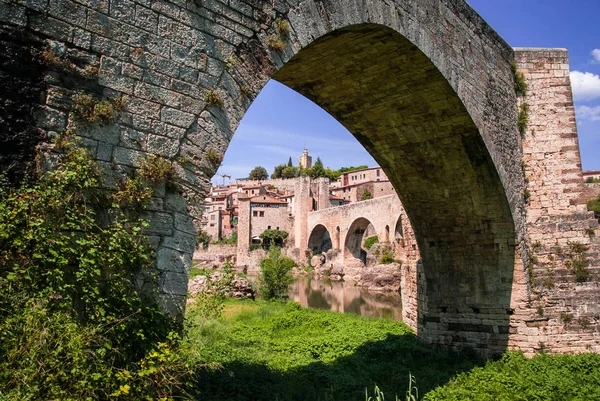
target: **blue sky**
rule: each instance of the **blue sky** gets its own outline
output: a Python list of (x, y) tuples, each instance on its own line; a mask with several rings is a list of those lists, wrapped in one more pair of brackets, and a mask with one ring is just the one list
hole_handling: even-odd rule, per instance
[[(600, 69), (600, 0), (501, 0), (466, 0), (512, 47), (544, 47), (567, 48), (569, 52), (583, 170), (600, 169)], [(271, 80), (257, 97), (241, 122), (225, 155), (223, 163), (212, 183), (222, 183), (221, 173), (229, 175), (233, 178), (246, 177), (252, 168), (259, 165), (264, 166), (270, 174), (276, 164), (287, 163), (290, 155), (296, 165), (302, 150), (306, 147), (314, 158), (320, 155), (326, 167), (337, 168), (350, 165), (375, 165), (375, 161), (348, 131), (318, 106), (285, 86)]]

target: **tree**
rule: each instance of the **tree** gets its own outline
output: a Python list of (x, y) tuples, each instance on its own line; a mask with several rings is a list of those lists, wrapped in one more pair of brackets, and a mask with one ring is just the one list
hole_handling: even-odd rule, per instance
[(271, 176), (272, 179), (276, 179), (284, 177), (282, 175), (283, 170), (287, 167), (285, 166), (287, 165), (281, 164), (277, 166), (275, 166), (273, 174)]
[(298, 169), (296, 167), (292, 166), (288, 166), (284, 168), (282, 172), (282, 178), (292, 178), (296, 177), (298, 173)]
[(310, 176), (311, 178), (315, 178), (324, 177), (326, 176), (322, 161), (321, 160), (318, 156), (314, 164), (311, 169)]
[(325, 177), (329, 178), (330, 182), (333, 182), (338, 180), (341, 174), (337, 171), (329, 169), (331, 168), (326, 168), (325, 171)]
[(261, 166), (256, 166), (250, 173), (249, 178), (252, 180), (264, 180), (268, 179), (269, 176), (266, 169), (265, 168)]
[(290, 155), (287, 166), (290, 167), (294, 166), (293, 165), (292, 161), (292, 157)]
[(371, 193), (368, 189), (365, 189), (362, 194), (360, 200), (361, 201), (372, 199), (373, 199), (373, 197)]
[(263, 231), (259, 236), (263, 242), (263, 247), (268, 247), (272, 245), (283, 246), (283, 243), (288, 236), (288, 232), (281, 230), (276, 230), (268, 229)]
[(296, 265), (292, 259), (282, 256), (280, 248), (273, 246), (269, 250), (268, 256), (262, 259), (259, 264), (261, 269), (260, 284), (260, 293), (262, 297), (268, 300), (275, 299), (284, 299), (288, 297), (289, 286), (293, 283), (293, 278), (291, 274), (291, 269)]

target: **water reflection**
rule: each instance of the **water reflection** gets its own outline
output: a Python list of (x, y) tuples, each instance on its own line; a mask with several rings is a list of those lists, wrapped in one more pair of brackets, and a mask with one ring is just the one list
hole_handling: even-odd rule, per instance
[(370, 292), (365, 289), (357, 287), (350, 283), (340, 282), (333, 282), (328, 280), (322, 281), (306, 277), (296, 277), (290, 293), (290, 300), (298, 302), (303, 306), (307, 307), (325, 309), (342, 313), (352, 313), (367, 316), (372, 316), (398, 320), (402, 320), (402, 307), (401, 296), (399, 292)]

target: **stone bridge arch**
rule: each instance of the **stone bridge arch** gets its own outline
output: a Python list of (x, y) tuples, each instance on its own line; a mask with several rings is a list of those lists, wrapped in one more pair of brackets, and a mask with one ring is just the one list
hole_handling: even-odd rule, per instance
[[(273, 77), (319, 104), (348, 129), (382, 166), (399, 194), (416, 234), (425, 267), (419, 314), (415, 327), (425, 340), (458, 348), (464, 345), (502, 349), (506, 344), (516, 247), (524, 233), (523, 175), (521, 169), (521, 139), (516, 127), (517, 112), (511, 67), (512, 49), (462, 0), (436, 0), (428, 2), (374, 0), (369, 2), (300, 0), (265, 2), (200, 2), (121, 0), (93, 6), (86, 2), (60, 0), (26, 7), (19, 2), (4, 3), (0, 12), (4, 31), (22, 33), (34, 59), (49, 38), (52, 49), (78, 62), (68, 71), (38, 64), (35, 68), (51, 71), (43, 102), (32, 123), (48, 132), (59, 132), (73, 122), (69, 98), (80, 89), (102, 97), (126, 96), (125, 110), (114, 125), (81, 129), (78, 133), (92, 153), (116, 177), (136, 172), (142, 159), (153, 153), (174, 161), (178, 190), (158, 187), (156, 207), (149, 213), (152, 241), (157, 248), (160, 298), (167, 309), (184, 306), (188, 271), (195, 242), (194, 218), (198, 218), (214, 172), (252, 98)], [(97, 62), (100, 74), (89, 81), (62, 80)], [(477, 317), (465, 317), (465, 310), (471, 310)]]
[(322, 224), (318, 224), (313, 228), (311, 230), (308, 239), (308, 244), (307, 248), (311, 250), (313, 254), (325, 253), (326, 252), (334, 247), (335, 235), (336, 231), (332, 231)]

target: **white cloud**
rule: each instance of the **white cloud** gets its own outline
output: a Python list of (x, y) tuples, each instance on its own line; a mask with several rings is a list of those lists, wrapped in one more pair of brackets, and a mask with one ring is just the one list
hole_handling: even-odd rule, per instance
[(586, 101), (593, 100), (600, 97), (600, 76), (589, 72), (572, 71), (570, 75), (571, 79), (573, 93), (575, 101)]
[(593, 62), (596, 63), (600, 63), (600, 49), (593, 49), (591, 53), (593, 57)]
[(600, 106), (596, 106), (592, 107), (588, 106), (580, 106), (576, 108), (577, 118), (581, 120), (596, 121), (600, 121)]

